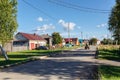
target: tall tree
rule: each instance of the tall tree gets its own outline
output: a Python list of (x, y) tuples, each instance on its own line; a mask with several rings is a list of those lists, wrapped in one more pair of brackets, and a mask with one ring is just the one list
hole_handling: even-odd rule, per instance
[(2, 43), (2, 47), (1, 46), (0, 47), (2, 54), (5, 58), (7, 61), (8, 59), (8, 58), (5, 50), (2, 48), (3, 47), (4, 47), (6, 43), (13, 39), (14, 32), (17, 30), (17, 26), (18, 26), (16, 18), (17, 8), (17, 0), (0, 0), (0, 43), (1, 45)]
[(89, 42), (91, 45), (96, 45), (97, 43), (97, 38), (91, 38)]
[(53, 44), (58, 44), (62, 42), (62, 38), (58, 32), (54, 32), (52, 35), (53, 40)]
[(4, 48), (5, 44), (6, 43), (13, 39), (14, 32), (17, 30), (17, 26), (18, 26), (16, 17), (17, 13), (16, 15), (17, 11), (17, 0), (0, 0), (0, 42)]
[(116, 0), (116, 4), (115, 5), (112, 9), (109, 19), (108, 23), (109, 25), (108, 29), (110, 30), (111, 33), (112, 31), (114, 39), (118, 41), (119, 45), (120, 43), (120, 0)]

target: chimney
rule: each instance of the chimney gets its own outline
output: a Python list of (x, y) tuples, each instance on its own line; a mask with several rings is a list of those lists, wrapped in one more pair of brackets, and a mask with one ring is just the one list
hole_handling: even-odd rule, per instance
[(35, 36), (36, 36), (36, 33), (32, 34)]

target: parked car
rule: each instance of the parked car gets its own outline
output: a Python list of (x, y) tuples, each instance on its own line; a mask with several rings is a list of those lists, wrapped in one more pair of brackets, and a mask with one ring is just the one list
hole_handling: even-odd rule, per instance
[(35, 49), (37, 50), (48, 50), (48, 47), (44, 46), (40, 46)]
[(72, 47), (72, 44), (67, 44), (64, 46), (68, 47)]

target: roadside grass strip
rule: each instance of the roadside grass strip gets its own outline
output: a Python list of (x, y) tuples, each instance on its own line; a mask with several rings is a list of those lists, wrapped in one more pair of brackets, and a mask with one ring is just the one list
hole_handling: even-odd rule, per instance
[(101, 80), (120, 80), (120, 67), (118, 66), (114, 66), (104, 65), (100, 65), (99, 67), (99, 71), (101, 78)]

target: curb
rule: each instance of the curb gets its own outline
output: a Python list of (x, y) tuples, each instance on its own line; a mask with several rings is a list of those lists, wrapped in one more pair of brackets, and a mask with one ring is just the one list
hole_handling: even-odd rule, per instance
[(12, 64), (8, 64), (3, 66), (0, 66), (0, 70), (1, 69), (12, 67), (15, 66), (26, 63), (31, 61), (35, 61), (39, 59), (36, 58), (29, 58), (29, 59), (21, 62), (17, 62)]
[(8, 64), (3, 66), (0, 66), (0, 70), (1, 69), (7, 68), (15, 66), (29, 62), (39, 60), (47, 58), (49, 56), (32, 56), (34, 57), (29, 57), (28, 60), (23, 61), (21, 62), (17, 62), (12, 64)]

